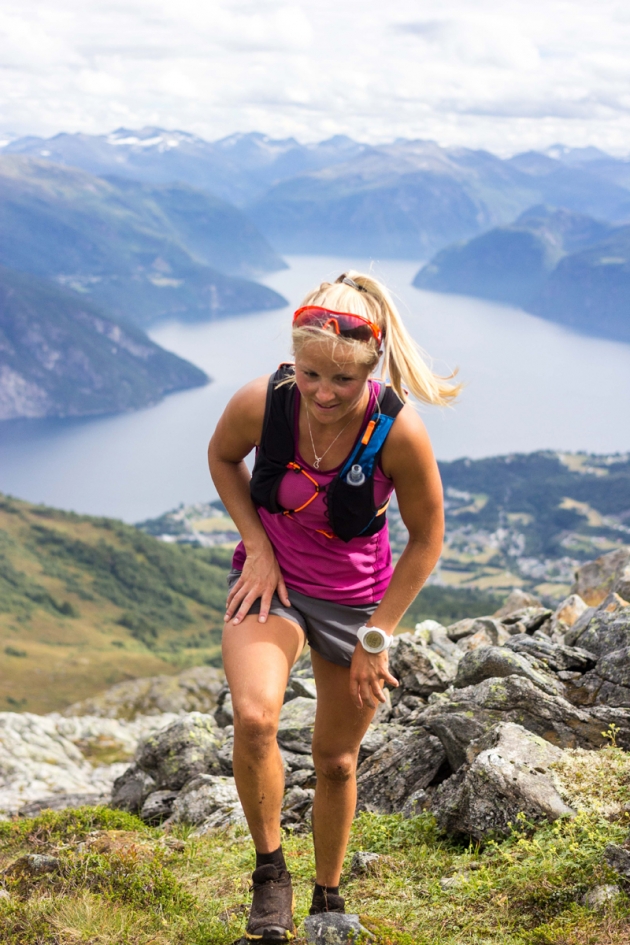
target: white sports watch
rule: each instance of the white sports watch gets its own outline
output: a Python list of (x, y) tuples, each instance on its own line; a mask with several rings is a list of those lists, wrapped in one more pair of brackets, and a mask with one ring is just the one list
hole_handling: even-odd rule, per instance
[(364, 625), (358, 630), (357, 635), (359, 640), (366, 651), (371, 654), (377, 654), (389, 648), (393, 641), (393, 636), (386, 633), (381, 629), (377, 627), (368, 627)]

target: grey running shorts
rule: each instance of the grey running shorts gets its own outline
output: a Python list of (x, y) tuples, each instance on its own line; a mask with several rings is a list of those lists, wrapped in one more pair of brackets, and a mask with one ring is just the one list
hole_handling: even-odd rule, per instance
[[(337, 665), (349, 667), (353, 653), (357, 643), (357, 631), (376, 610), (377, 604), (358, 606), (351, 606), (310, 597), (288, 588), (287, 592), (291, 603), (290, 607), (285, 606), (274, 592), (269, 613), (289, 619), (298, 624), (305, 633), (309, 646), (325, 659)], [(228, 587), (231, 589), (241, 575), (240, 571), (232, 570), (228, 577)], [(260, 597), (251, 605), (248, 614), (258, 614), (260, 610)]]

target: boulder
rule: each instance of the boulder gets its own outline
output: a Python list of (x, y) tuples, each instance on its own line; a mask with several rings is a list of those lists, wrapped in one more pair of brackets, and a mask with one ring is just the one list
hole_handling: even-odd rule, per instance
[(493, 616), (499, 619), (509, 616), (516, 612), (529, 607), (541, 607), (541, 601), (533, 595), (526, 592), (519, 588), (514, 588), (502, 606)]
[(551, 633), (558, 632), (563, 634), (575, 624), (588, 608), (583, 599), (577, 594), (572, 594), (560, 603), (553, 614), (551, 620)]
[(480, 841), (492, 835), (506, 835), (520, 813), (529, 821), (554, 820), (561, 816), (573, 816), (575, 812), (565, 804), (555, 786), (550, 766), (562, 757), (562, 751), (516, 724), (501, 723), (476, 742), (471, 745), (468, 753), (469, 763), (436, 789), (430, 806), (441, 828), (451, 834), (468, 836)]
[(473, 634), (474, 632), (473, 628), (475, 623), (475, 618), (465, 618), (450, 625), (446, 628), (447, 635), (452, 642), (457, 642)]
[(396, 638), (390, 649), (389, 663), (391, 672), (400, 681), (400, 689), (394, 691), (392, 699), (393, 704), (399, 701), (403, 694), (408, 693), (425, 698), (432, 693), (444, 691), (456, 676), (457, 664), (455, 659), (438, 654), (421, 640), (414, 639), (410, 634), (403, 634)]
[(472, 633), (464, 638), (460, 643), (460, 647), (465, 651), (470, 651), (482, 646), (501, 646), (508, 640), (510, 635), (504, 626), (498, 621), (492, 618), (484, 617), (475, 620), (472, 629)]
[[(606, 744), (602, 734), (601, 707), (597, 711), (580, 709), (561, 696), (547, 694), (526, 677), (511, 675), (506, 677), (487, 679), (474, 686), (451, 691), (434, 703), (414, 713), (408, 723), (420, 725), (432, 732), (438, 732), (440, 724), (450, 730), (457, 738), (459, 745), (463, 744), (471, 733), (486, 731), (499, 722), (513, 722), (560, 747), (598, 748)], [(613, 713), (615, 721), (620, 727), (619, 744), (623, 746), (630, 737), (630, 721), (625, 709), (608, 709), (607, 714)], [(448, 717), (453, 715), (458, 717), (454, 722)]]
[(575, 645), (594, 654), (598, 659), (615, 651), (630, 647), (630, 608), (624, 608), (616, 612), (600, 611), (596, 612), (590, 620), (587, 627), (579, 635), (575, 640)]
[(502, 619), (501, 624), (510, 635), (521, 633), (533, 634), (542, 629), (546, 632), (551, 626), (552, 611), (546, 608), (538, 606), (530, 606), (518, 610), (507, 616)]
[(160, 789), (179, 790), (191, 779), (200, 774), (220, 774), (221, 768), (218, 755), (222, 742), (222, 736), (215, 724), (212, 716), (194, 712), (177, 721), (161, 731), (150, 736), (139, 746), (136, 758), (137, 765), (144, 771), (151, 775)]
[(446, 628), (437, 622), (432, 620), (427, 620), (416, 625), (413, 637), (413, 639), (424, 643), (448, 661), (454, 660), (457, 662), (461, 657), (461, 649), (449, 638)]
[(457, 674), (453, 686), (458, 689), (477, 684), (485, 679), (515, 675), (522, 676), (528, 679), (545, 692), (553, 695), (560, 691), (561, 685), (549, 676), (534, 669), (526, 657), (505, 647), (485, 646), (470, 651), (464, 655), (458, 666)]
[(571, 590), (571, 594), (577, 594), (590, 606), (596, 606), (602, 602), (611, 591), (615, 591), (626, 600), (630, 595), (630, 548), (622, 547), (606, 554), (591, 562), (587, 563), (576, 570), (576, 580)]
[(280, 716), (277, 738), (280, 747), (296, 753), (310, 755), (316, 710), (316, 701), (311, 698), (299, 696), (283, 705)]
[(157, 787), (155, 779), (135, 764), (129, 767), (123, 774), (114, 781), (110, 803), (112, 807), (135, 814), (139, 814), (146, 799)]
[(166, 825), (184, 823), (203, 828), (201, 835), (214, 827), (225, 826), (229, 824), (245, 823), (245, 817), (233, 778), (209, 775), (201, 775), (189, 781), (178, 795), (172, 807), (172, 813)]
[(358, 809), (374, 811), (380, 813), (391, 813), (400, 810), (407, 798), (418, 789), (425, 788), (431, 783), (446, 760), (446, 754), (440, 740), (423, 728), (406, 730), (403, 734), (391, 739), (362, 763), (357, 771)]

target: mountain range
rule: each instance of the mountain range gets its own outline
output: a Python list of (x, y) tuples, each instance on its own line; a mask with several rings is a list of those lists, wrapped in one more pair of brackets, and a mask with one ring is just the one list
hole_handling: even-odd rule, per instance
[(148, 325), (161, 319), (200, 320), (228, 314), (274, 308), (287, 303), (268, 287), (228, 273), (272, 271), (285, 265), (243, 213), (232, 205), (182, 184), (151, 186), (132, 181), (102, 180), (80, 170), (17, 155), (0, 155), (0, 265), (54, 280), (103, 304), (112, 315), (138, 325)]
[(123, 176), (150, 183), (184, 182), (239, 205), (280, 252), (333, 253), (423, 259), (456, 240), (469, 238), (497, 225), (506, 225), (528, 208), (543, 203), (618, 223), (630, 219), (630, 161), (593, 149), (550, 148), (547, 152), (529, 152), (504, 159), (482, 150), (439, 146), (435, 142), (400, 140), (384, 145), (367, 145), (340, 135), (320, 143), (302, 144), (292, 139), (275, 140), (257, 133), (236, 135), (211, 143), (190, 134), (150, 127), (135, 131), (123, 129), (101, 136), (61, 134), (49, 139), (29, 137), (15, 140), (4, 148), (4, 153), (23, 154), (86, 170), (93, 174)]
[(413, 283), (418, 288), (475, 296), (520, 306), (533, 313), (578, 330), (619, 341), (630, 342), (630, 226), (616, 226), (579, 214), (540, 206), (531, 208), (507, 226), (493, 228), (483, 234), (443, 249), (417, 273)]
[[(49, 139), (30, 137), (14, 140), (0, 149), (0, 248), (2, 321), (7, 341), (0, 350), (0, 396), (5, 417), (80, 413), (78, 391), (85, 390), (85, 413), (122, 409), (153, 401), (166, 391), (203, 382), (201, 373), (159, 357), (146, 336), (133, 336), (142, 348), (155, 352), (147, 361), (109, 350), (109, 371), (103, 337), (93, 326), (98, 322), (130, 332), (165, 319), (198, 321), (285, 306), (282, 296), (251, 279), (286, 265), (277, 252), (338, 254), (368, 257), (435, 258), (417, 277), (415, 285), (507, 301), (578, 329), (630, 341), (627, 313), (630, 294), (630, 163), (593, 148), (572, 149), (561, 146), (504, 159), (484, 151), (440, 146), (433, 142), (400, 140), (384, 145), (368, 145), (343, 136), (308, 144), (251, 133), (209, 142), (188, 133), (148, 127), (137, 131), (122, 128), (108, 135), (61, 134)], [(42, 347), (23, 329), (25, 314), (37, 310), (44, 338), (67, 338), (72, 323), (85, 346), (81, 353), (93, 382), (79, 382), (68, 361), (60, 358), (53, 371), (42, 368)]]

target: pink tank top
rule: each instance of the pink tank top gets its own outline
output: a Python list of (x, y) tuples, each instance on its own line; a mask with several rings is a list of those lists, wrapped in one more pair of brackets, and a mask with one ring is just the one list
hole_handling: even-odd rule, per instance
[[(346, 543), (335, 537), (330, 538), (330, 524), (327, 517), (324, 493), (320, 493), (306, 508), (290, 516), (270, 513), (261, 507), (257, 511), (272, 545), (287, 587), (308, 596), (354, 606), (376, 603), (383, 597), (392, 575), (392, 563), (387, 524), (374, 535), (355, 538)], [(278, 489), (278, 501), (285, 509), (297, 509), (313, 496), (314, 486), (301, 472), (287, 471)], [(376, 505), (381, 506), (393, 492), (393, 482), (377, 467), (374, 478), (374, 493)], [(307, 464), (296, 449), (296, 461), (324, 488), (336, 477), (340, 467), (322, 472)], [(361, 437), (375, 406), (380, 386), (377, 381), (370, 381), (370, 398), (362, 427), (357, 438)], [(241, 570), (247, 556), (241, 541), (234, 552), (233, 569)], [(296, 390), (296, 444), (300, 398)]]

